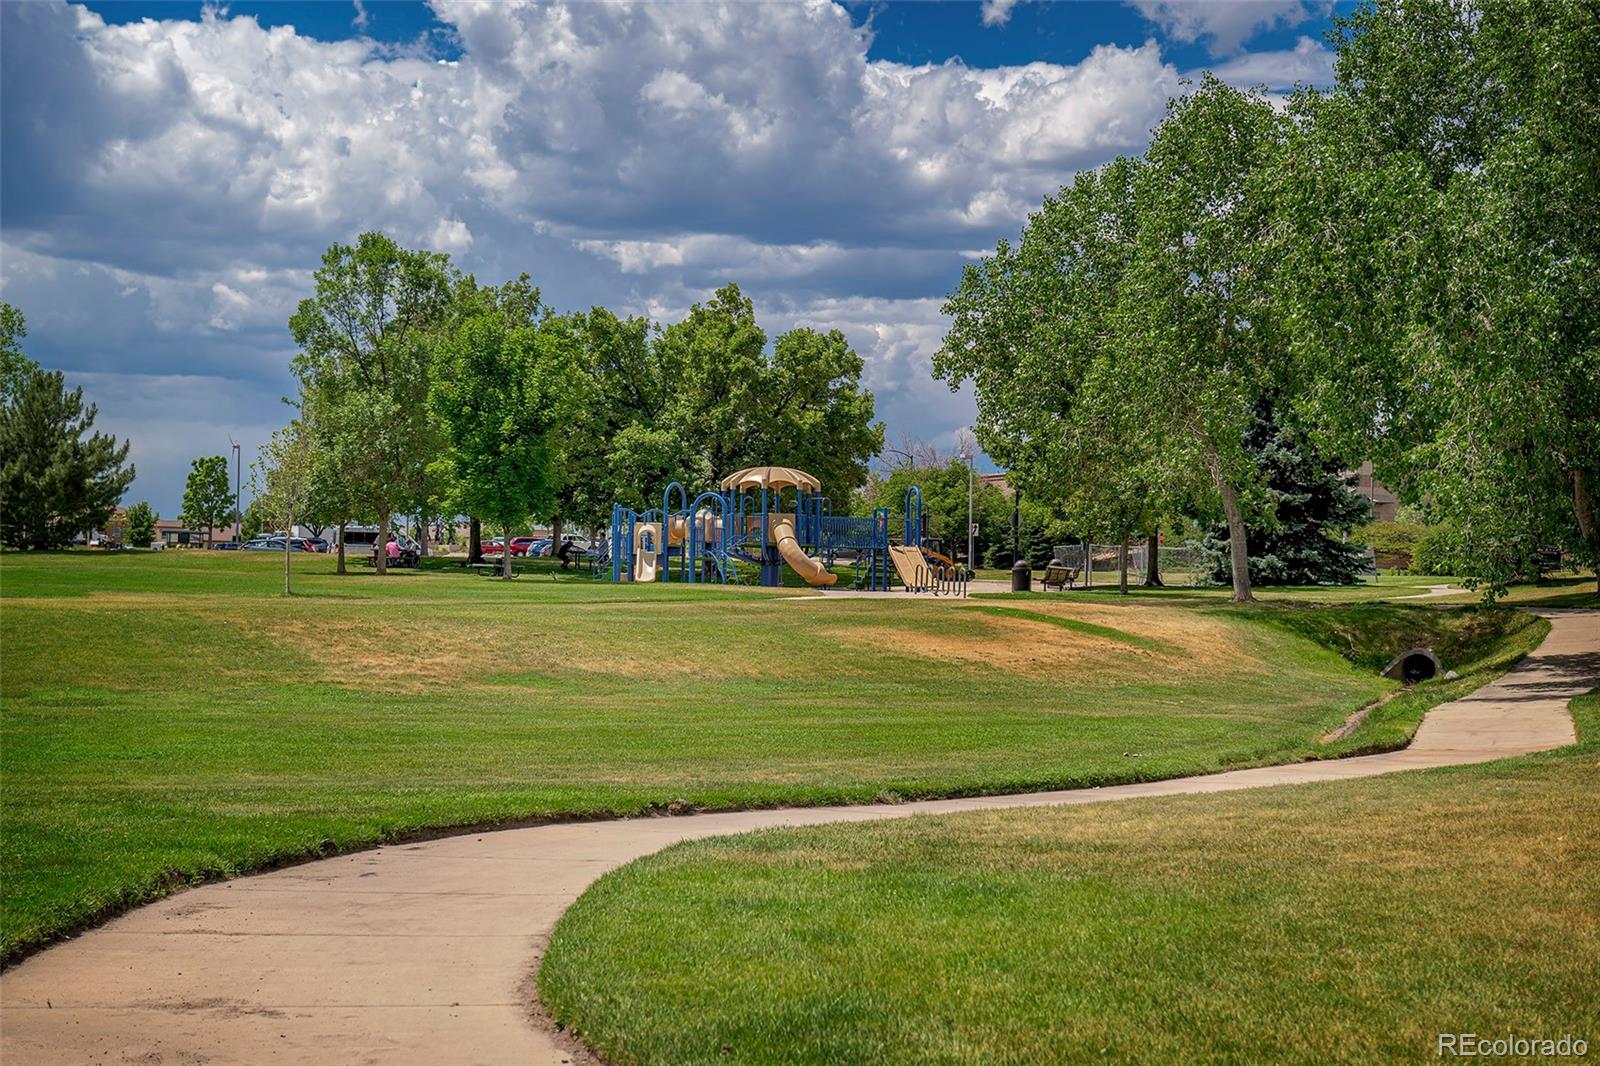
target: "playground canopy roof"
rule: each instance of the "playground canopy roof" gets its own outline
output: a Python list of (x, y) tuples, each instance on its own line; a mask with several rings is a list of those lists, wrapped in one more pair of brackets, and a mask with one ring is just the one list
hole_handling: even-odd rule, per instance
[(820, 482), (810, 474), (798, 469), (778, 466), (766, 466), (743, 469), (722, 479), (721, 488), (742, 490), (759, 488), (778, 489), (793, 487), (812, 492), (820, 492)]

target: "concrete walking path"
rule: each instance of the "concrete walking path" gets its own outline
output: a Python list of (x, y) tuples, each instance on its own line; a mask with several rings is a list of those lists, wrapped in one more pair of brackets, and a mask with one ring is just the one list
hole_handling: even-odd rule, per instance
[(1544, 612), (1554, 627), (1540, 648), (1497, 682), (1430, 712), (1409, 749), (1384, 755), (1286, 765), (1109, 788), (871, 806), (779, 810), (563, 824), (484, 833), (385, 847), (189, 890), (135, 911), (43, 952), (0, 975), (0, 1058), (7, 1063), (561, 1063), (571, 1056), (532, 1020), (533, 976), (543, 944), (562, 911), (602, 873), (678, 841), (762, 828), (1025, 806), (1077, 804), (1355, 778), (1408, 769), (1477, 762), (1562, 746), (1575, 741), (1568, 700), (1600, 685), (1600, 610)]

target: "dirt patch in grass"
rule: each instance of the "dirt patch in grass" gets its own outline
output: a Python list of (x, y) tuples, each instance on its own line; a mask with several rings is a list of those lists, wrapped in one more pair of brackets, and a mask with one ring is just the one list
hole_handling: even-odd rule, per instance
[[(1234, 626), (1192, 610), (1152, 610), (1147, 606), (1119, 607), (1043, 604), (1029, 601), (1025, 612), (1109, 630), (1126, 636), (1120, 640), (1113, 637), (1108, 641), (1120, 655), (1158, 655), (1163, 658), (1182, 658), (1186, 672), (1262, 674), (1268, 665), (1240, 646), (1240, 634)], [(1034, 634), (1050, 625), (1042, 619), (1028, 631)]]
[(1181, 609), (1153, 610), (1141, 605), (1108, 607), (1093, 605), (1042, 603), (1029, 602), (1026, 609), (1039, 613), (1071, 618), (1126, 631), (1132, 634), (1181, 645), (1227, 641), (1233, 639), (1233, 632), (1226, 624), (1197, 611)]
[(321, 619), (268, 618), (260, 624), (274, 637), (314, 655), (326, 681), (359, 688), (414, 692), (442, 685), (487, 684), (516, 675), (642, 677), (694, 676), (711, 670), (724, 677), (769, 676), (774, 669), (733, 642), (686, 633), (670, 654), (655, 654), (630, 635), (629, 620), (642, 620), (637, 612), (619, 612), (615, 625), (570, 627), (553, 618), (541, 627), (531, 627), (523, 617), (516, 623), (486, 621), (479, 615), (465, 614), (447, 627), (396, 620), (359, 618)]
[(1404, 689), (1396, 689), (1351, 713), (1340, 727), (1330, 731), (1319, 738), (1318, 744), (1330, 744), (1345, 740), (1357, 730), (1373, 712), (1403, 693)]
[(297, 648), (318, 663), (323, 681), (365, 689), (378, 688), (402, 691), (416, 691), (447, 682), (456, 682), (489, 672), (496, 657), (496, 649), (486, 643), (479, 632), (356, 618), (320, 618), (314, 623), (306, 618), (266, 617), (258, 623), (271, 638)]
[(821, 632), (847, 646), (869, 646), (896, 654), (972, 667), (986, 667), (1022, 674), (1048, 673), (1061, 679), (1073, 672), (1105, 677), (1139, 671), (1138, 663), (1155, 657), (1159, 654), (1146, 648), (1133, 647), (1114, 638), (1064, 628), (1042, 621), (987, 616), (969, 611), (961, 621), (973, 623), (969, 628), (932, 629), (878, 625), (824, 628)]

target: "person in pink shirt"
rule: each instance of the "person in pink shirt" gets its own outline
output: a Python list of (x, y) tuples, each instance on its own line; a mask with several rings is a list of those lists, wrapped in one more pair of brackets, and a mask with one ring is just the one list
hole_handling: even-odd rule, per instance
[(400, 554), (399, 546), (396, 539), (392, 537), (387, 541), (386, 550), (389, 562), (393, 563), (397, 560)]

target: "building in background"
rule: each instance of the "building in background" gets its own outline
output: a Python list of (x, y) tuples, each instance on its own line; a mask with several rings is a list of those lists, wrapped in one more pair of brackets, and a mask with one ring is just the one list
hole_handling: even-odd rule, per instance
[(1352, 475), (1355, 479), (1353, 488), (1371, 503), (1374, 521), (1392, 521), (1396, 519), (1399, 507), (1399, 501), (1393, 492), (1374, 478), (1373, 463), (1367, 460)]
[[(164, 547), (196, 547), (203, 548), (206, 544), (208, 532), (204, 529), (194, 529), (175, 519), (158, 519), (156, 523), (156, 539), (163, 543)], [(210, 539), (212, 543), (217, 543), (235, 540), (235, 526), (231, 523), (227, 525), (215, 527), (211, 532)]]
[(1000, 490), (1007, 498), (1012, 498), (1013, 490), (1008, 481), (1006, 471), (999, 472), (980, 474), (976, 475), (976, 482), (979, 487), (994, 487)]

